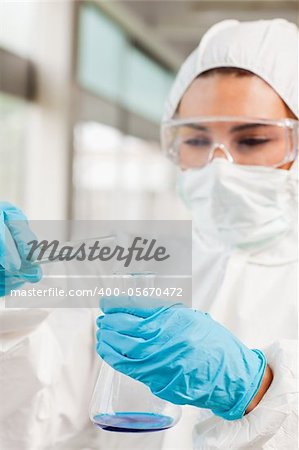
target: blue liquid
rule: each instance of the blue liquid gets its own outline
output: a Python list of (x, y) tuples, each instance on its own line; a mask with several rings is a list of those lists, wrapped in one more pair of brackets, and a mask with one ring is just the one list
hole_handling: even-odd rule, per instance
[(174, 425), (174, 420), (169, 416), (151, 413), (141, 412), (118, 412), (114, 414), (99, 414), (93, 417), (93, 423), (97, 426), (107, 431), (122, 432), (135, 432), (133, 433), (160, 431), (169, 428)]

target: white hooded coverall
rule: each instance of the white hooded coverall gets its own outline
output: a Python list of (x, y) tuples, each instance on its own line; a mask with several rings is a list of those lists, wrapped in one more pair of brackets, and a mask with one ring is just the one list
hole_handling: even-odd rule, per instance
[[(288, 174), (288, 203), (286, 207), (292, 217), (291, 228), (287, 234), (260, 250), (253, 247), (228, 249), (224, 243), (216, 243), (194, 230), (193, 257), (193, 307), (209, 312), (213, 318), (225, 326), (250, 348), (258, 348), (264, 351), (274, 375), (273, 381), (265, 396), (254, 410), (237, 421), (227, 421), (212, 415), (209, 411), (201, 410), (190, 412), (186, 421), (182, 420), (180, 424), (182, 436), (194, 415), (193, 446), (196, 450), (232, 449), (277, 450), (298, 448), (297, 434), (298, 422), (297, 327), (298, 227), (297, 205), (298, 199), (298, 165), (296, 160)], [(267, 82), (279, 95), (298, 119), (298, 30), (296, 26), (280, 18), (272, 21), (240, 22), (234, 20), (224, 21), (212, 27), (203, 38), (199, 45), (184, 63), (175, 81), (165, 109), (164, 121), (172, 118), (184, 93), (195, 78), (203, 72), (218, 67), (234, 67), (249, 70)], [(172, 448), (184, 448), (183, 439), (179, 443), (167, 435), (167, 444)]]

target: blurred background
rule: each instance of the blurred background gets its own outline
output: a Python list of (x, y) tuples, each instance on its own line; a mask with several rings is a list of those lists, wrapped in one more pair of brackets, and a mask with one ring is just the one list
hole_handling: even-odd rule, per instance
[(226, 0), (170, 1), (141, 0), (137, 1), (0, 1), (0, 200), (7, 200), (23, 208), (31, 219), (180, 219), (188, 217), (188, 213), (177, 198), (175, 190), (176, 169), (163, 155), (159, 146), (159, 124), (165, 100), (176, 72), (184, 59), (197, 45), (202, 35), (212, 24), (224, 19), (250, 20), (279, 17), (298, 22), (298, 0)]

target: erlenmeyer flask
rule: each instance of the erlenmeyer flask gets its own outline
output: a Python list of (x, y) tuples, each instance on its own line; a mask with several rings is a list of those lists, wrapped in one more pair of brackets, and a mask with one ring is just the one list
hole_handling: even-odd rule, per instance
[[(181, 408), (177, 405), (170, 403), (155, 396), (146, 385), (127, 376), (115, 370), (103, 361), (90, 405), (90, 419), (97, 426), (107, 431), (124, 432), (145, 432), (160, 431), (172, 427), (177, 423), (181, 416)], [(135, 273), (126, 275), (117, 275), (120, 292), (126, 292), (129, 296), (131, 291), (133, 296), (137, 289), (149, 288), (153, 286), (154, 278), (154, 274), (150, 273)]]

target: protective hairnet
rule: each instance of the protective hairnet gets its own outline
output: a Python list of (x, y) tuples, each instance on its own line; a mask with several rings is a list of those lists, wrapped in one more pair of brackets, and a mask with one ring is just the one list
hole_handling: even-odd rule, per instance
[(268, 83), (280, 96), (295, 115), (299, 117), (298, 98), (298, 30), (297, 26), (283, 19), (276, 19), (272, 20), (262, 20), (250, 22), (240, 22), (236, 20), (225, 20), (211, 27), (203, 37), (199, 45), (190, 55), (180, 69), (170, 93), (166, 106), (163, 119), (167, 120), (172, 118), (184, 93), (195, 78), (202, 73), (210, 69), (222, 67), (233, 67), (247, 70), (252, 72)]

